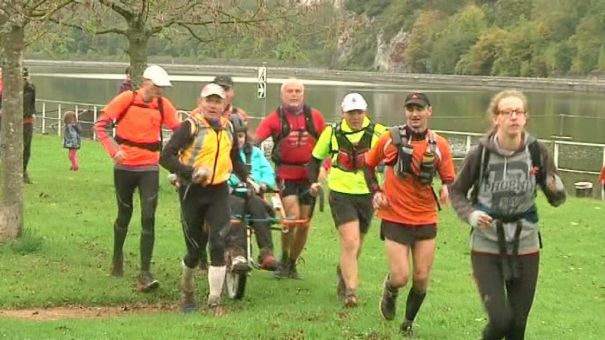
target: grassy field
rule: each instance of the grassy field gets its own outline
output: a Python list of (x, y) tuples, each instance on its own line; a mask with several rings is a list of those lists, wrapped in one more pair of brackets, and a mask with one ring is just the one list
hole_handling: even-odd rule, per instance
[[(227, 315), (218, 318), (210, 317), (203, 307), (199, 313), (184, 315), (175, 310), (179, 298), (178, 283), (184, 243), (179, 223), (177, 196), (163, 176), (156, 222), (156, 244), (153, 269), (161, 283), (160, 289), (150, 295), (135, 292), (135, 282), (138, 269), (139, 209), (135, 209), (126, 245), (126, 265), (124, 278), (115, 278), (108, 275), (112, 243), (112, 223), (116, 214), (111, 162), (98, 143), (85, 142), (80, 153), (81, 169), (77, 174), (70, 171), (67, 153), (58, 137), (35, 135), (30, 174), (35, 183), (26, 187), (26, 233), (20, 241), (0, 244), (0, 309), (38, 309), (61, 306), (114, 306), (130, 309), (148, 305), (166, 309), (151, 313), (128, 313), (112, 317), (68, 318), (46, 321), (0, 316), (0, 337), (8, 339), (98, 339), (120, 338), (141, 339), (258, 338), (281, 339), (383, 339), (398, 338), (399, 323), (403, 317), (405, 291), (401, 293), (397, 321), (385, 322), (377, 310), (386, 263), (376, 221), (370, 230), (361, 260), (360, 306), (355, 309), (344, 309), (337, 300), (335, 292), (338, 242), (329, 212), (317, 214), (300, 270), (304, 281), (276, 281), (267, 272), (255, 271), (249, 279), (246, 297), (241, 301), (227, 301)], [(527, 339), (605, 339), (605, 222), (605, 204), (597, 201), (571, 198), (559, 209), (550, 208), (541, 197), (539, 201), (544, 244), (538, 289), (527, 332)], [(428, 295), (417, 319), (415, 328), (418, 339), (478, 339), (486, 318), (471, 278), (468, 248), (468, 227), (459, 222), (449, 207), (442, 212), (436, 259)], [(202, 277), (197, 277), (198, 298), (207, 293), (207, 281)]]

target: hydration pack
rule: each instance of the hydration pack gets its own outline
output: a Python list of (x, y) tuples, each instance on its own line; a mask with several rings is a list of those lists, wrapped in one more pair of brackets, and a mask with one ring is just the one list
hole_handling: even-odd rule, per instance
[[(284, 138), (288, 137), (291, 132), (291, 127), (280, 105), (276, 110), (280, 123), (280, 129), (279, 133), (272, 136), (273, 142), (273, 148), (271, 154), (271, 158), (273, 162), (277, 165), (283, 164), (280, 149), (281, 143)], [(317, 140), (319, 136), (313, 120), (311, 107), (304, 105), (303, 108), (303, 113), (305, 120), (305, 131), (310, 135)]]
[[(375, 123), (371, 122), (361, 130), (348, 132), (342, 131), (341, 123), (332, 124), (332, 135), (337, 140), (337, 145), (332, 145), (332, 137), (330, 140), (330, 153), (337, 156), (333, 165), (341, 170), (349, 172), (355, 172), (363, 168), (365, 163), (365, 153), (370, 149), (372, 140), (374, 135)], [(359, 141), (355, 144), (350, 141), (347, 136), (353, 134), (360, 133), (363, 132), (363, 134)]]
[(436, 174), (436, 162), (441, 156), (437, 144), (435, 134), (429, 130), (425, 133), (428, 144), (428, 149), (424, 152), (422, 161), (418, 165), (418, 172), (414, 171), (413, 166), (413, 146), (411, 143), (411, 130), (405, 125), (400, 126), (394, 126), (389, 129), (393, 145), (397, 148), (398, 152), (397, 158), (393, 163), (388, 165), (392, 166), (395, 173), (399, 177), (404, 178), (411, 175), (421, 183), (427, 185), (431, 185), (432, 181)]

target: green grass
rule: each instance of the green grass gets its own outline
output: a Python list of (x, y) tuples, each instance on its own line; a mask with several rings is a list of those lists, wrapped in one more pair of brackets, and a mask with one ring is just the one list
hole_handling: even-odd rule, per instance
[[(126, 244), (126, 265), (124, 278), (115, 278), (108, 275), (112, 243), (112, 223), (116, 215), (111, 162), (98, 143), (85, 142), (80, 153), (81, 171), (70, 173), (67, 153), (58, 137), (35, 135), (30, 174), (35, 183), (26, 187), (26, 232), (21, 240), (0, 244), (0, 308), (37, 308), (55, 306), (114, 306), (150, 304), (175, 306), (179, 301), (178, 283), (184, 246), (179, 220), (177, 197), (163, 173), (156, 222), (156, 244), (153, 269), (161, 283), (160, 290), (148, 295), (134, 291), (138, 267), (139, 209), (135, 209)], [(219, 318), (209, 317), (203, 308), (192, 316), (170, 311), (151, 314), (131, 314), (119, 317), (36, 321), (0, 317), (0, 337), (10, 339), (169, 338), (372, 339), (399, 338), (398, 329), (404, 310), (407, 290), (401, 292), (397, 321), (383, 322), (377, 308), (386, 265), (382, 242), (378, 238), (378, 221), (374, 221), (363, 250), (360, 267), (361, 285), (359, 291), (360, 307), (350, 310), (342, 308), (335, 295), (335, 267), (339, 253), (337, 237), (329, 212), (316, 214), (307, 248), (303, 254), (306, 263), (298, 270), (305, 276), (303, 281), (275, 281), (267, 272), (253, 271), (244, 300), (227, 302), (228, 315)], [(538, 289), (527, 331), (527, 339), (601, 339), (605, 337), (605, 265), (604, 239), (605, 204), (597, 201), (572, 198), (560, 209), (549, 208), (541, 197), (540, 208), (544, 245)], [(415, 326), (418, 339), (478, 339), (486, 318), (471, 278), (468, 245), (468, 228), (459, 221), (449, 207), (442, 212), (437, 251), (429, 292)], [(207, 292), (207, 281), (201, 277), (196, 280), (199, 298)]]

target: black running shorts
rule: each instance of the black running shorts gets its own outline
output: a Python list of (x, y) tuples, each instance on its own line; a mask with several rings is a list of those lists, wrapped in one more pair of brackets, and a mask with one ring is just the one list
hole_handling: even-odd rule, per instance
[(299, 204), (311, 206), (314, 202), (315, 198), (311, 195), (309, 191), (310, 187), (310, 182), (307, 180), (280, 180), (279, 184), (280, 188), (280, 193), (281, 197), (285, 197), (294, 195), (298, 196)]
[(360, 233), (365, 234), (369, 229), (374, 211), (372, 204), (372, 198), (371, 194), (349, 194), (330, 191), (329, 196), (329, 202), (333, 219), (337, 228), (340, 224), (357, 220), (359, 221)]
[(404, 245), (412, 246), (416, 240), (424, 240), (436, 238), (437, 231), (436, 224), (420, 225), (411, 225), (398, 223), (385, 220), (382, 220), (380, 234), (381, 239), (383, 240), (387, 239)]

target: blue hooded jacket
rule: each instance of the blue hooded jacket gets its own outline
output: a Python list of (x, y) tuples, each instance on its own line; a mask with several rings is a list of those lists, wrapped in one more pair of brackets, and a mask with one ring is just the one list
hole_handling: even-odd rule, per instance
[[(264, 184), (268, 187), (274, 189), (276, 185), (275, 178), (275, 172), (271, 165), (264, 155), (260, 148), (247, 144), (240, 151), (240, 156), (242, 160), (246, 165), (246, 150), (250, 150), (250, 168), (249, 173), (253, 180), (259, 184)], [(239, 178), (236, 175), (232, 174), (228, 181), (231, 188), (236, 187), (240, 182)]]

